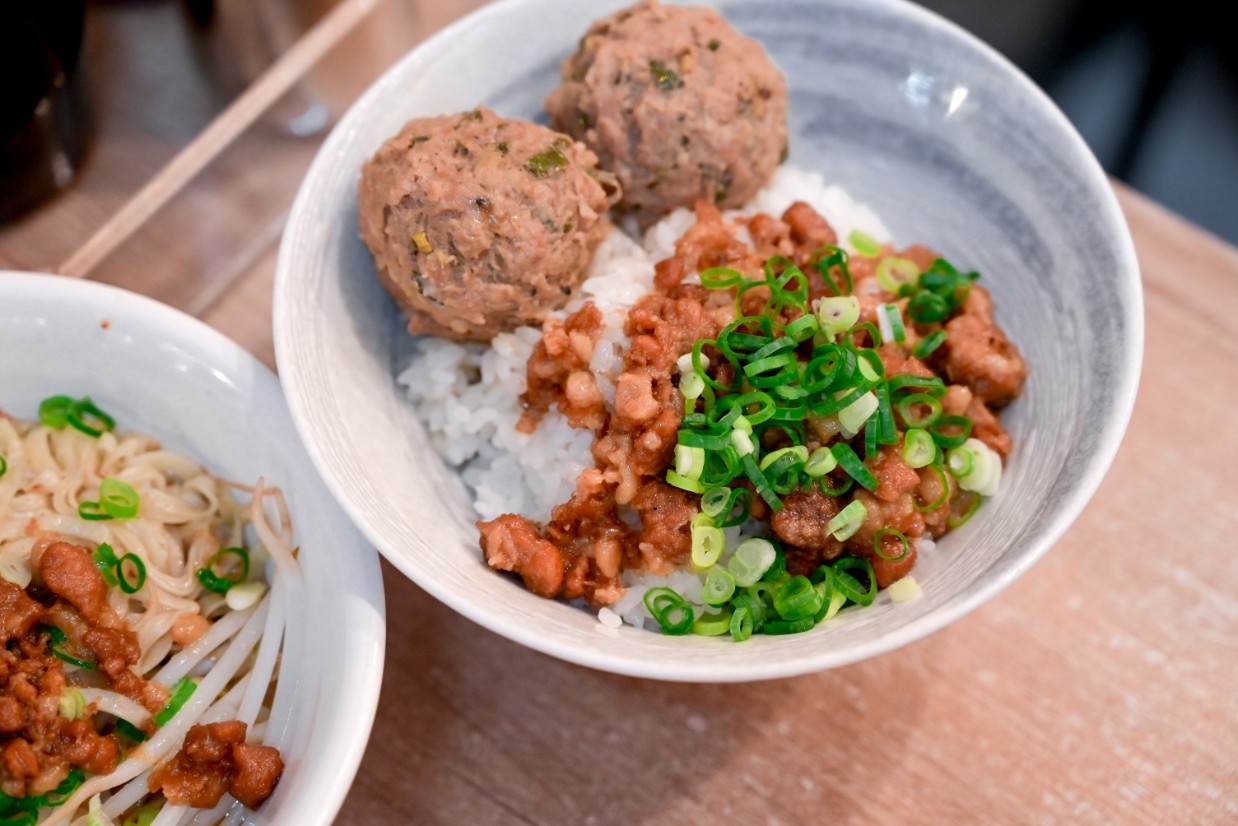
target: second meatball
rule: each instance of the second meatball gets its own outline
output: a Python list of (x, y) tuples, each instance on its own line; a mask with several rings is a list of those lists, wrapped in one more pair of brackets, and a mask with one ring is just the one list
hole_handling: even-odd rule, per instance
[(714, 10), (702, 7), (662, 6), (655, 0), (647, 0), (594, 23), (576, 51), (561, 67), (563, 82), (549, 96), (545, 105), (557, 128), (584, 141), (599, 157), (602, 167), (617, 175), (625, 196), (619, 205), (646, 226), (677, 207), (689, 207), (702, 198), (725, 208), (742, 206), (765, 184), (787, 152), (787, 96), (785, 80), (758, 43), (739, 34)]

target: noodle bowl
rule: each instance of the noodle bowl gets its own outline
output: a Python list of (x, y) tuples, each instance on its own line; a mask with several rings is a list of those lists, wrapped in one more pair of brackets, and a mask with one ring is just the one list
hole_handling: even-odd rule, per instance
[[(82, 648), (66, 651), (54, 642), (50, 651), (62, 660), (67, 684), (79, 693), (100, 732), (118, 739), (126, 748), (112, 771), (88, 777), (60, 803), (41, 810), (42, 824), (87, 822), (104, 823), (145, 806), (150, 814), (164, 799), (150, 792), (151, 773), (179, 752), (191, 726), (235, 720), (247, 725), (248, 741), (278, 748), (290, 738), (293, 684), (280, 681), (281, 649), (288, 609), (302, 601), (302, 582), (294, 551), (291, 519), (281, 491), (259, 480), (252, 487), (214, 477), (195, 459), (163, 449), (157, 439), (138, 433), (103, 432), (96, 437), (76, 429), (0, 417), (0, 576), (22, 589), (31, 586), (44, 602), (49, 596), (39, 581), (40, 559), (57, 543), (68, 543), (89, 550), (108, 584), (107, 605), (135, 637), (141, 654), (130, 670), (155, 688), (142, 694), (118, 689), (88, 662), (81, 668)], [(238, 822), (247, 810), (227, 794), (210, 808), (163, 804), (155, 824)], [(133, 518), (94, 518), (88, 506), (102, 501), (101, 484), (110, 478), (136, 491), (141, 507)], [(175, 697), (157, 714), (148, 700), (165, 689)], [(176, 698), (191, 690), (173, 691), (188, 678), (197, 685), (178, 708)], [(68, 764), (52, 770), (53, 781)], [(123, 732), (135, 732), (130, 744)]]

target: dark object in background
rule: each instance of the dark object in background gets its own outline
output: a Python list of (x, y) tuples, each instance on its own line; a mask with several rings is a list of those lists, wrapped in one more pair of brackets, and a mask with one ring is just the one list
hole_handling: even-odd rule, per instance
[(82, 38), (86, 0), (0, 0), (0, 115), (0, 222), (9, 222), (65, 187), (74, 177), (86, 145), (88, 133), (84, 91), (76, 73)]

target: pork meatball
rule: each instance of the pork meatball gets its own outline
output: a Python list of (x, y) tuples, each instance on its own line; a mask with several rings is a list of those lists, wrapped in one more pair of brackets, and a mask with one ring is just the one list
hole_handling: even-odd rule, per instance
[(603, 168), (617, 175), (624, 192), (619, 207), (647, 225), (671, 210), (706, 200), (724, 208), (742, 206), (766, 183), (787, 152), (787, 92), (784, 78), (757, 42), (740, 35), (714, 10), (702, 7), (662, 6), (655, 0), (647, 0), (593, 24), (575, 53), (561, 65), (562, 82), (545, 101), (554, 126), (584, 141), (599, 157)]
[(539, 124), (502, 118), (483, 108), (466, 113), (413, 120), (379, 149), (362, 170), (358, 193), (360, 232), (374, 258), (380, 281), (406, 313), (410, 332), (463, 340), (487, 341), (520, 325), (540, 324), (546, 314), (564, 305), (582, 280), (595, 249), (607, 233), (610, 195), (599, 179), (596, 156), (582, 144)]

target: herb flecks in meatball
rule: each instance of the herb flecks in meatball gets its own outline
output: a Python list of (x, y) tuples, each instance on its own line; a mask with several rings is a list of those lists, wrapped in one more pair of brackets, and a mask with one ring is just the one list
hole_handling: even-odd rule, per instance
[(725, 208), (742, 206), (766, 183), (785, 155), (787, 143), (787, 96), (785, 80), (758, 43), (739, 34), (714, 10), (701, 7), (664, 6), (648, 0), (593, 24), (576, 52), (561, 65), (562, 84), (550, 94), (545, 105), (556, 127), (584, 141), (599, 157), (603, 168), (617, 175), (625, 194), (619, 205), (646, 226), (677, 207), (689, 207), (701, 199)]
[(610, 195), (594, 154), (572, 138), (531, 122), (504, 119), (484, 108), (464, 113), (413, 120), (378, 150), (363, 168), (358, 194), (360, 233), (374, 257), (380, 281), (407, 314), (409, 331), (456, 339), (489, 341), (498, 332), (540, 323), (548, 313), (563, 306), (584, 277), (593, 253), (607, 232)]

